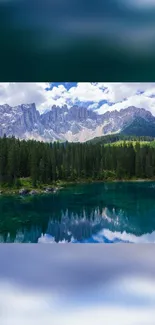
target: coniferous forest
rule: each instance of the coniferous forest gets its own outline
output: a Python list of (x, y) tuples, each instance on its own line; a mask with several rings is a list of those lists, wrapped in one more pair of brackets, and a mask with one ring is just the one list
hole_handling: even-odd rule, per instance
[(0, 183), (2, 187), (5, 183), (8, 186), (20, 186), (20, 180), (23, 178), (30, 178), (32, 186), (36, 187), (39, 184), (52, 184), (60, 180), (65, 182), (69, 181), (88, 180), (103, 180), (128, 179), (139, 178), (143, 179), (147, 178), (151, 179), (155, 177), (155, 149), (148, 144), (141, 146), (138, 141), (134, 144), (131, 142), (124, 142), (118, 146), (112, 146), (109, 144), (86, 142), (88, 143), (61, 143), (57, 142), (51, 143), (47, 143), (31, 140), (20, 140), (13, 137), (11, 138), (4, 137), (0, 139)]

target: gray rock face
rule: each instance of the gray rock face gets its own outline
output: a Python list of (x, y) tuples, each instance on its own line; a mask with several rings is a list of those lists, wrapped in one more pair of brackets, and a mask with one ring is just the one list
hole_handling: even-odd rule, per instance
[(29, 190), (22, 188), (24, 189), (20, 189), (19, 192), (20, 195), (25, 195), (29, 193)]
[(0, 133), (1, 135), (6, 134), (7, 136), (11, 136), (13, 135), (20, 138), (25, 138), (26, 133), (40, 133), (43, 131), (43, 127), (40, 121), (40, 115), (38, 111), (37, 111), (34, 102), (33, 104), (27, 105), (20, 105), (15, 107), (11, 107), (8, 105), (1, 105), (0, 108)]
[(42, 114), (39, 113), (34, 103), (30, 104), (24, 104), (13, 107), (6, 104), (4, 105), (0, 105), (0, 134), (1, 138), (5, 134), (8, 136), (14, 136), (21, 139), (28, 139), (30, 138), (45, 141), (65, 140), (72, 141), (85, 141), (97, 136), (101, 136), (107, 134), (119, 132), (131, 123), (134, 119), (139, 117), (144, 119), (149, 122), (155, 122), (155, 117), (148, 111), (142, 108), (130, 107), (117, 111), (109, 111), (104, 114), (100, 115), (94, 111), (90, 110), (85, 107), (79, 106), (74, 106), (68, 109), (66, 105), (62, 107), (56, 106), (55, 105), (48, 111)]
[(31, 195), (35, 195), (39, 193), (35, 190), (32, 190), (28, 193)]

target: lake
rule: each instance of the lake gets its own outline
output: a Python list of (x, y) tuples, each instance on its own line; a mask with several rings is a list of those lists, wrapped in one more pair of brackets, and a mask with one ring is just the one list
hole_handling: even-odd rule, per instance
[(118, 182), (114, 183), (104, 183), (82, 184), (69, 186), (55, 194), (46, 194), (22, 197), (18, 196), (0, 196), (0, 242), (33, 243), (66, 243), (70, 242), (75, 243), (117, 243), (121, 242), (132, 243), (150, 243), (155, 242), (155, 182)]

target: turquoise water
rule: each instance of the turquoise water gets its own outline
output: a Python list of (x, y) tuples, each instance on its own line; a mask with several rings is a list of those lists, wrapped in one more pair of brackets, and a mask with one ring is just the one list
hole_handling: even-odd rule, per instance
[(55, 194), (42, 195), (31, 197), (9, 196), (0, 196), (0, 242), (47, 243), (66, 243), (70, 242), (77, 243), (96, 243), (101, 242), (106, 243), (127, 242), (136, 243), (155, 242), (155, 182), (127, 182), (123, 183), (120, 182), (116, 183), (100, 183), (76, 185), (68, 187)]

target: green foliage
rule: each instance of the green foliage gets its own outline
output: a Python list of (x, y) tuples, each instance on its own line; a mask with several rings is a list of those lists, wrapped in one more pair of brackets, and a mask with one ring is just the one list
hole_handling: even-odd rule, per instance
[(88, 141), (88, 143), (96, 144), (98, 143), (103, 144), (118, 143), (126, 141), (127, 142), (135, 141), (144, 142), (150, 142), (154, 141), (154, 137), (152, 136), (141, 136), (131, 135), (127, 135), (120, 133), (115, 133), (115, 134), (100, 136), (102, 137), (97, 137), (93, 139)]

